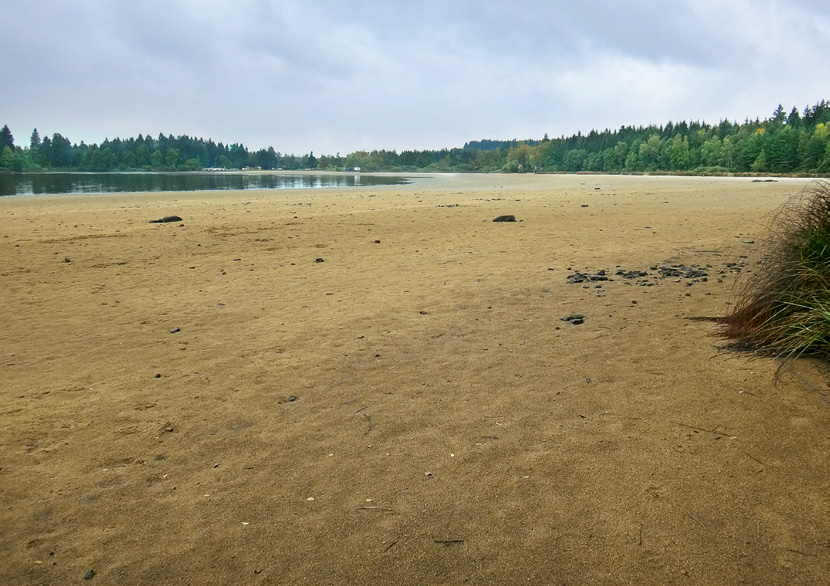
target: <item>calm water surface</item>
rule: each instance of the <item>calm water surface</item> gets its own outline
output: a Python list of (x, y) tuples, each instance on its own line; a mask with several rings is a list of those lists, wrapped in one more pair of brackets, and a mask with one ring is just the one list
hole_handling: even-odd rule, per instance
[(411, 183), (410, 178), (351, 174), (245, 174), (223, 173), (42, 173), (32, 174), (22, 173), (18, 174), (0, 174), (0, 196), (17, 195), (101, 193), (181, 191), (224, 190), (301, 189), (340, 187), (360, 187), (384, 185), (399, 185)]

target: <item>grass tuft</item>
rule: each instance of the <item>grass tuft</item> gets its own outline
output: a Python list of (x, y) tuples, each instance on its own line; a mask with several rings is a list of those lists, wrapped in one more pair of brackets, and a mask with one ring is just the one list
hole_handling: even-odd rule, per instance
[(773, 217), (770, 234), (758, 266), (738, 287), (732, 312), (725, 317), (725, 335), (733, 339), (736, 347), (750, 349), (783, 358), (794, 359), (804, 355), (811, 355), (826, 359), (830, 358), (830, 182), (818, 181), (784, 204)]

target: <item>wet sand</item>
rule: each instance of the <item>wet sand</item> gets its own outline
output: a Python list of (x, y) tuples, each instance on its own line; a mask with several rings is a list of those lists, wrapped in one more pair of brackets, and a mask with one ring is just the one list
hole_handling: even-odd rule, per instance
[[(686, 318), (724, 316), (740, 264), (760, 244), (766, 215), (809, 182), (792, 179), (753, 184), (752, 179), (578, 176), (437, 175), (420, 177), (413, 185), (361, 189), (0, 198), (0, 354), (0, 582), (7, 584), (72, 584), (95, 572), (92, 583), (283, 584), (825, 583), (830, 573), (828, 387), (825, 367), (805, 360), (779, 373), (775, 360), (722, 351), (713, 322)], [(707, 280), (663, 275), (659, 266), (706, 267)], [(569, 274), (603, 271), (612, 280), (568, 283)], [(147, 223), (176, 213), (183, 223)], [(516, 223), (492, 223), (501, 214), (515, 214)], [(575, 313), (585, 316), (580, 326), (561, 320)], [(627, 280), (617, 270), (647, 272)]]

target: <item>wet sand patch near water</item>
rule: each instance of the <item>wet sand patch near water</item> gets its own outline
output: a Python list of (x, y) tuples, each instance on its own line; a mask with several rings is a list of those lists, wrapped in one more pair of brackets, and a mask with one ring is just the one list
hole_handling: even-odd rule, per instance
[[(0, 353), (0, 582), (61, 583), (81, 581), (91, 569), (101, 583), (686, 583), (822, 583), (830, 571), (827, 378), (824, 366), (805, 361), (776, 375), (778, 362), (720, 351), (714, 323), (686, 318), (724, 316), (735, 279), (761, 240), (765, 216), (808, 183), (803, 179), (754, 184), (750, 178), (435, 175), (405, 185), (363, 189), (0, 198), (0, 282), (4, 297)], [(148, 223), (174, 214), (183, 222)], [(515, 215), (516, 222), (491, 222), (500, 215)]]

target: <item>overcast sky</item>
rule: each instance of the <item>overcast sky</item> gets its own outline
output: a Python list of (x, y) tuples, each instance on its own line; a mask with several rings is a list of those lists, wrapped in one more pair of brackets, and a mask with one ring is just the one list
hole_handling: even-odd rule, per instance
[(830, 0), (515, 0), (341, 0), (138, 0), (0, 0), (0, 89), (0, 125), (8, 123), (19, 146), (26, 146), (34, 126), (44, 136), (59, 132), (74, 142), (161, 133), (209, 138), (227, 143), (241, 142), (252, 149), (270, 146), (283, 153), (345, 154), (360, 149), (418, 149), (462, 146), (468, 140), (554, 137), (599, 129), (683, 120), (739, 120), (769, 116), (778, 104), (799, 109), (830, 97)]

